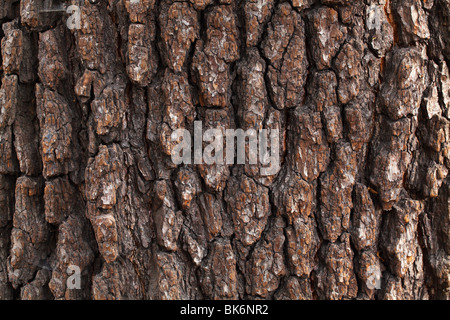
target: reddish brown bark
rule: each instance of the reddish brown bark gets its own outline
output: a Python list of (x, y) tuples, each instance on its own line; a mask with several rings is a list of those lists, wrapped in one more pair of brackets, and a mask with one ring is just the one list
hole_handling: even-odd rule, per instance
[[(448, 66), (450, 55), (450, 3), (446, 0), (294, 0), (290, 1), (260, 0), (101, 0), (95, 5), (86, 0), (0, 0), (2, 81), (0, 91), (0, 299), (450, 299), (450, 220), (448, 171), (450, 167), (450, 80)], [(257, 165), (174, 165), (170, 156), (175, 144), (170, 138), (174, 130), (184, 128), (192, 133), (195, 120), (202, 120), (204, 128), (280, 129), (281, 168), (271, 176), (262, 176)], [(65, 10), (70, 4), (81, 7), (81, 27), (69, 31)], [(80, 271), (80, 289), (70, 289), (69, 283), (73, 265)], [(62, 12), (47, 12), (62, 7)]]

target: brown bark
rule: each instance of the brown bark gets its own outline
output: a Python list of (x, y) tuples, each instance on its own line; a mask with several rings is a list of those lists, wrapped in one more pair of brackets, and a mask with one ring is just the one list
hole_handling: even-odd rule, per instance
[[(1, 46), (0, 131), (0, 299), (450, 299), (450, 212), (449, 203), (450, 135), (450, 4), (448, 0), (243, 0), (100, 0), (93, 4), (88, 0), (0, 0)], [(204, 128), (280, 129), (281, 169), (271, 176), (261, 175), (259, 165), (218, 164), (174, 165), (170, 156), (175, 146), (170, 134), (181, 127), (193, 133), (194, 121), (201, 120)], [(81, 7), (81, 27), (69, 30), (65, 10), (70, 4)], [(68, 286), (74, 265), (80, 270), (81, 284), (78, 290)]]

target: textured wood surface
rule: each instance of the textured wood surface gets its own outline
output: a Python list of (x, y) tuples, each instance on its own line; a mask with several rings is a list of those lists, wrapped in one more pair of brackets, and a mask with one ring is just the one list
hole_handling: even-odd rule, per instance
[[(450, 2), (446, 0), (184, 0), (100, 0), (93, 4), (87, 0), (0, 0), (1, 48), (0, 129), (0, 299), (450, 299), (450, 210), (449, 206), (450, 130)], [(262, 176), (257, 165), (174, 165), (170, 157), (175, 144), (170, 138), (173, 131), (184, 128), (192, 133), (195, 120), (202, 120), (204, 128), (279, 129), (281, 166), (272, 176)], [(64, 11), (71, 4), (80, 9), (80, 28), (68, 28), (72, 15)], [(79, 290), (69, 286), (74, 265), (80, 273)]]

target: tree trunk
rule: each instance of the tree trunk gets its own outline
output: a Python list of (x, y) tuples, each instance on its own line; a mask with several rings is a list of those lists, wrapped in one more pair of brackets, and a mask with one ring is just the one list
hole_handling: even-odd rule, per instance
[[(449, 208), (450, 128), (450, 80), (448, 66), (450, 55), (450, 4), (448, 0), (244, 0), (0, 0), (2, 79), (0, 101), (0, 299), (450, 299), (450, 212)], [(172, 157), (178, 144), (170, 138), (177, 129), (187, 129), (191, 136), (198, 120), (205, 129), (279, 130), (280, 167), (268, 175), (261, 172), (268, 164), (198, 163), (175, 165)]]

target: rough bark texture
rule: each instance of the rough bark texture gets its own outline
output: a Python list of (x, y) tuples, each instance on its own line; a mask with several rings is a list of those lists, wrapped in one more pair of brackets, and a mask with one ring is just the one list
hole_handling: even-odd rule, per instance
[[(450, 299), (450, 182), (448, 172), (450, 168), (450, 2), (446, 0), (240, 0), (101, 0), (94, 4), (87, 0), (0, 0), (1, 46), (0, 133), (0, 299)], [(202, 120), (204, 128), (280, 129), (281, 169), (272, 176), (262, 176), (257, 165), (173, 165), (170, 156), (174, 146), (170, 134), (181, 127), (193, 131), (194, 120)], [(81, 7), (81, 27), (72, 31), (66, 27), (67, 13), (44, 10), (64, 8), (71, 4)], [(78, 266), (81, 277), (80, 289), (69, 288), (70, 266)]]

